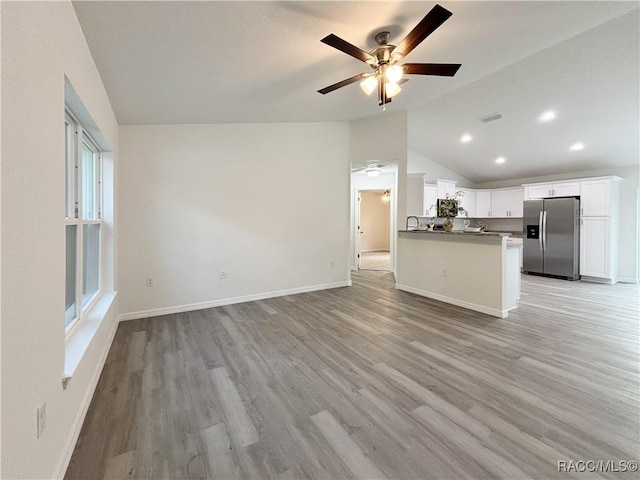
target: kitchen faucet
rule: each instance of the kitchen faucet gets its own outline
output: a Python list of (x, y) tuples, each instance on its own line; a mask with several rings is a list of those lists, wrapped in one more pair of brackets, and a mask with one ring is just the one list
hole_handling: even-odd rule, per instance
[(417, 229), (419, 226), (419, 218), (416, 216), (408, 216), (406, 222), (405, 230), (409, 230), (409, 220), (412, 219), (412, 218), (416, 220), (416, 224), (414, 228), (415, 229)]

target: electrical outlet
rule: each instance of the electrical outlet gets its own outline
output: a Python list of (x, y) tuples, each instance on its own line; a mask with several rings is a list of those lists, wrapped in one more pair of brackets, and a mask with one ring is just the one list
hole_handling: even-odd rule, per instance
[(442, 272), (442, 277), (448, 277), (448, 273), (446, 269), (445, 268)]
[(228, 279), (227, 278), (227, 272), (224, 270), (220, 270), (219, 273), (219, 279), (224, 280)]
[(41, 437), (46, 427), (46, 401), (41, 407), (37, 409), (37, 438)]
[(334, 261), (330, 261), (330, 268), (334, 268)]
[(146, 287), (154, 287), (154, 278), (152, 277), (147, 277), (146, 280)]

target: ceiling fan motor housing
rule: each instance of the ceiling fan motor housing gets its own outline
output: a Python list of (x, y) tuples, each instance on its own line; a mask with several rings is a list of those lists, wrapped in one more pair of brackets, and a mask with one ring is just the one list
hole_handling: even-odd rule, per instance
[(392, 63), (398, 61), (402, 56), (396, 53), (392, 55), (395, 46), (390, 44), (385, 44), (387, 45), (382, 45), (374, 49), (370, 53), (376, 60), (376, 64), (371, 64), (372, 67), (383, 64), (387, 64)]

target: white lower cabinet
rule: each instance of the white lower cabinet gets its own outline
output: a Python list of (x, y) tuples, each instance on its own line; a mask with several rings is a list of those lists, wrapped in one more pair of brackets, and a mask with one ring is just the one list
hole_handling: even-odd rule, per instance
[(580, 230), (580, 275), (610, 280), (612, 279), (611, 264), (612, 264), (611, 237), (611, 217), (582, 217), (580, 221), (581, 225)]

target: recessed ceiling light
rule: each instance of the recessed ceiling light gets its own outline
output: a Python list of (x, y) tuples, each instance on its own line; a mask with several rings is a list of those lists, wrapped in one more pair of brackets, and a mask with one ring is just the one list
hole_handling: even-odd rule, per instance
[(582, 150), (586, 147), (585, 146), (584, 144), (580, 142), (577, 142), (572, 145), (571, 144), (570, 150), (573, 151), (577, 151)]
[(553, 110), (549, 110), (540, 115), (539, 119), (541, 122), (545, 122), (550, 121), (556, 118), (556, 114)]
[(493, 161), (497, 164), (501, 164), (505, 163), (506, 160), (505, 157), (501, 156), (499, 157), (498, 157)]
[(465, 134), (460, 138), (460, 142), (463, 143), (468, 143), (472, 141), (473, 137), (469, 134)]

